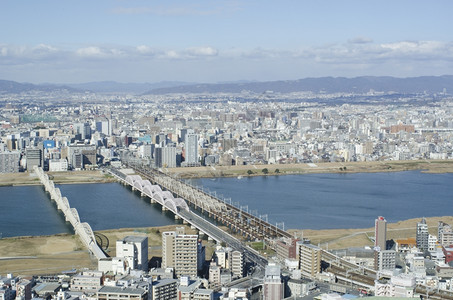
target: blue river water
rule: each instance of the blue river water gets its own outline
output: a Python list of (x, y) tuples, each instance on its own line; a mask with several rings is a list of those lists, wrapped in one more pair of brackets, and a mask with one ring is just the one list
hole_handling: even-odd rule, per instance
[[(427, 174), (416, 171), (392, 173), (320, 174), (273, 176), (260, 177), (200, 179), (191, 182), (229, 198), (252, 211), (262, 215), (267, 214), (270, 223), (284, 222), (285, 229), (293, 228), (308, 229), (349, 228), (366, 228), (374, 226), (374, 219), (381, 214), (390, 222), (414, 218), (453, 215), (453, 174)], [(82, 222), (88, 222), (94, 230), (135, 227), (161, 226), (175, 223), (172, 214), (162, 212), (159, 205), (149, 203), (149, 199), (142, 198), (128, 188), (116, 183), (88, 184), (59, 185), (63, 196), (67, 197), (71, 206), (77, 208)], [(48, 197), (42, 186), (23, 186), (19, 187), (0, 187), (0, 237), (31, 235), (43, 235), (72, 232), (62, 214), (57, 212), (56, 206)]]
[[(98, 230), (135, 227), (147, 227), (174, 224), (174, 216), (170, 213), (161, 211), (160, 206), (156, 204), (150, 204), (149, 199), (142, 198), (136, 193), (118, 183), (106, 183), (102, 184), (85, 184), (55, 185), (60, 188), (63, 196), (67, 197), (71, 207), (75, 207), (78, 211), (81, 221), (89, 223), (93, 230)], [(50, 200), (48, 195), (42, 186), (26, 186), (14, 187), (0, 187), (0, 234), (4, 237), (32, 235), (47, 235), (61, 233), (72, 232), (70, 224), (65, 222), (64, 215), (58, 211), (54, 202)]]
[(371, 173), (339, 174), (319, 174), (249, 177), (240, 179), (234, 178), (199, 179), (194, 183), (222, 195), (226, 198), (231, 198), (233, 203), (237, 201), (243, 206), (247, 205), (249, 211), (256, 210), (259, 215), (268, 214), (268, 219), (270, 223), (284, 222), (285, 229), (295, 228), (302, 229), (366, 228), (374, 226), (374, 219), (378, 216), (384, 216), (388, 222), (395, 222), (412, 218), (453, 215), (453, 174), (429, 174), (416, 171), (407, 172)]

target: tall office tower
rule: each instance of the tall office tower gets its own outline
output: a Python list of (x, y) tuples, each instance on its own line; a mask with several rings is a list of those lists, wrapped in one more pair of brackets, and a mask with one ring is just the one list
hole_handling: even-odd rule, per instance
[(118, 240), (116, 243), (116, 256), (122, 258), (126, 260), (130, 269), (136, 269), (146, 271), (148, 271), (148, 238), (145, 236), (127, 236), (122, 240)]
[(91, 137), (91, 129), (89, 123), (75, 123), (73, 126), (75, 133), (80, 135), (80, 139), (83, 140), (92, 138)]
[(112, 135), (112, 125), (110, 121), (108, 120), (104, 120), (102, 121), (97, 121), (96, 124), (96, 131), (99, 132), (100, 132), (108, 136)]
[(424, 217), (421, 221), (417, 223), (416, 236), (416, 244), (418, 248), (422, 251), (427, 251), (429, 247), (428, 242), (429, 235), (428, 230), (428, 225), (426, 224), (426, 220)]
[(198, 162), (198, 140), (199, 138), (197, 134), (193, 133), (189, 133), (186, 135), (185, 142), (185, 161), (187, 166), (193, 166), (197, 164)]
[(187, 235), (180, 232), (163, 232), (162, 237), (162, 268), (168, 268), (173, 267), (175, 275), (178, 277), (184, 276), (197, 277), (198, 253), (198, 248), (197, 244), (198, 240), (198, 235)]
[(266, 266), (265, 273), (263, 291), (263, 300), (278, 300), (282, 299), (284, 295), (284, 291), (280, 271), (280, 266), (274, 264), (270, 264)]
[(386, 250), (386, 221), (384, 217), (380, 216), (375, 220), (375, 247), (379, 247), (380, 250)]

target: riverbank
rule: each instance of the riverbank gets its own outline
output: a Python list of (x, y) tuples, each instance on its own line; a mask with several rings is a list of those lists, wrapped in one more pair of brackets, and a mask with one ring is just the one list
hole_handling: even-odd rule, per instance
[[(0, 269), (4, 273), (12, 273), (16, 275), (26, 275), (53, 274), (72, 269), (82, 270), (83, 268), (96, 269), (97, 264), (83, 247), (77, 236), (69, 234), (57, 234), (59, 235), (28, 237), (17, 237), (0, 239)], [(356, 247), (373, 246), (374, 227), (361, 229), (300, 230), (287, 230), (297, 237), (309, 238), (313, 244), (318, 245), (325, 249), (342, 249), (350, 247)], [(108, 238), (109, 242), (107, 252), (110, 256), (114, 256), (116, 252), (116, 241), (130, 235), (147, 235), (149, 245), (149, 257), (151, 261), (150, 266), (156, 263), (161, 256), (161, 232), (174, 230), (178, 226), (184, 225), (175, 225), (144, 228), (130, 228), (111, 230), (97, 231)], [(422, 219), (418, 218), (387, 224), (387, 240), (393, 239), (415, 237), (416, 223)], [(449, 224), (453, 224), (453, 216), (436, 217), (426, 218), (430, 234), (437, 235), (437, 221), (443, 221)], [(204, 240), (203, 242), (207, 249), (206, 254), (207, 259), (212, 256), (214, 246), (213, 242)], [(186, 225), (186, 233), (191, 234), (196, 232)]]
[[(310, 239), (312, 244), (321, 246), (324, 249), (344, 249), (350, 247), (362, 247), (366, 246), (373, 247), (374, 244), (371, 238), (374, 238), (374, 227), (369, 228), (353, 229), (338, 229), (316, 230), (309, 230), (291, 229), (287, 231), (299, 238), (306, 238)], [(416, 218), (392, 223), (387, 223), (387, 240), (408, 238), (412, 237), (415, 238), (416, 232), (416, 224), (421, 221), (421, 218)], [(442, 217), (431, 217), (426, 219), (430, 234), (437, 236), (438, 232), (437, 231), (438, 222), (441, 221), (453, 225), (453, 216), (444, 216)], [(369, 222), (373, 223), (374, 219)]]
[[(81, 171), (51, 172), (47, 172), (48, 176), (53, 180), (55, 184), (74, 184), (81, 183), (79, 184), (90, 183), (104, 183), (117, 181), (113, 177), (104, 173), (100, 171), (91, 171), (83, 170)], [(19, 173), (5, 173), (1, 174), (0, 179), (0, 186), (12, 186), (35, 185), (40, 185), (41, 183), (39, 179), (35, 173), (21, 172)]]
[[(282, 175), (307, 174), (328, 173), (362, 173), (385, 172), (396, 172), (416, 170), (420, 170), (427, 173), (453, 173), (453, 160), (419, 160), (417, 161), (384, 161), (362, 162), (350, 162), (342, 163), (338, 162), (293, 164), (255, 165), (225, 166), (192, 167), (184, 168), (164, 168), (163, 171), (168, 174), (181, 178), (203, 178), (226, 177), (247, 177), (271, 175), (271, 176)], [(55, 184), (101, 183), (113, 182), (116, 181), (113, 177), (100, 171), (90, 171), (82, 170), (80, 171), (54, 172), (46, 172)], [(10, 186), (37, 185), (41, 184), (35, 173), (21, 172), (19, 173), (3, 173), (0, 177), (0, 186)]]
[[(47, 236), (31, 236), (6, 238), (0, 239), (0, 266), (1, 274), (12, 273), (16, 275), (29, 275), (54, 274), (73, 269), (81, 270), (85, 268), (92, 269), (97, 269), (97, 261), (90, 255), (76, 235), (68, 234), (58, 234)], [(111, 256), (115, 256), (116, 252), (116, 241), (122, 239), (126, 236), (137, 235), (148, 237), (149, 255), (149, 259), (161, 257), (161, 234), (165, 231), (173, 231), (177, 227), (185, 225), (174, 225), (145, 228), (128, 228), (111, 230), (97, 231), (108, 238), (109, 244), (106, 253)], [(212, 242), (208, 241), (202, 241), (208, 248), (207, 255), (212, 255), (213, 251)], [(187, 234), (195, 234), (194, 230), (187, 226), (185, 226)], [(103, 242), (105, 245), (105, 238)]]
[(180, 168), (165, 168), (163, 172), (182, 178), (202, 178), (225, 177), (245, 177), (269, 175), (286, 175), (303, 174), (326, 173), (359, 173), (382, 172), (395, 172), (417, 170), (430, 173), (453, 173), (453, 160), (418, 160), (416, 161), (383, 161), (361, 162), (347, 162), (343, 163), (337, 162), (333, 162), (294, 164), (253, 165), (229, 166), (217, 166)]

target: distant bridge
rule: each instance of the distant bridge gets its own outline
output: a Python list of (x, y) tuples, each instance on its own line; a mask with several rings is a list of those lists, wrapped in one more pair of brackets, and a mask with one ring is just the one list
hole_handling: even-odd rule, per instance
[(34, 169), (45, 189), (50, 195), (51, 199), (55, 201), (58, 209), (62, 211), (65, 217), (66, 221), (70, 222), (75, 232), (79, 237), (85, 246), (98, 260), (107, 257), (105, 254), (96, 242), (96, 239), (90, 225), (85, 222), (81, 222), (77, 209), (71, 208), (69, 202), (67, 198), (62, 196), (60, 189), (55, 187), (53, 181), (50, 180), (47, 174), (45, 174), (41, 167), (34, 166)]

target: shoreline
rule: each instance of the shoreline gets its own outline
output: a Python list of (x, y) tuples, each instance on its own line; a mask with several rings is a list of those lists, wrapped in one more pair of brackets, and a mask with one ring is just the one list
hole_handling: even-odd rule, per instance
[[(313, 174), (341, 174), (364, 173), (380, 173), (393, 172), (416, 171), (433, 174), (453, 173), (453, 160), (420, 160), (418, 161), (383, 161), (361, 162), (349, 162), (345, 163), (333, 162), (290, 164), (256, 165), (222, 166), (210, 167), (164, 168), (163, 172), (175, 177), (185, 179), (236, 177), (244, 178), (262, 176), (300, 175)], [(99, 170), (94, 171), (82, 171), (48, 172), (55, 184), (71, 184), (104, 183), (116, 182), (116, 180)], [(0, 177), (0, 187), (7, 186), (17, 186), (42, 185), (34, 173), (22, 172), (17, 173), (2, 173)]]
[(344, 163), (336, 162), (309, 163), (295, 164), (252, 165), (204, 167), (172, 168), (165, 168), (162, 172), (184, 179), (210, 178), (229, 177), (243, 177), (293, 175), (316, 174), (339, 174), (362, 173), (374, 173), (393, 172), (412, 171), (417, 170), (426, 173), (440, 174), (445, 173), (453, 173), (453, 160), (421, 160), (419, 161), (384, 161), (362, 162), (348, 162)]

